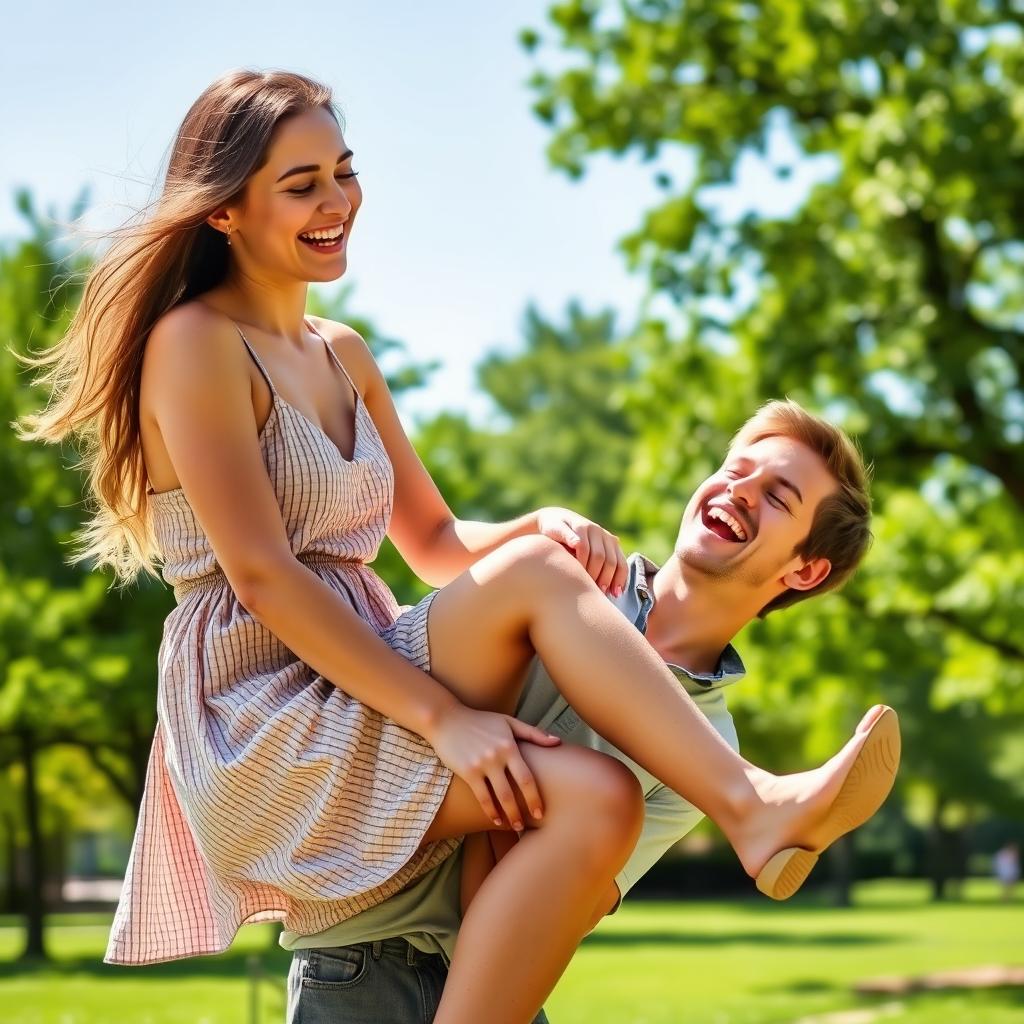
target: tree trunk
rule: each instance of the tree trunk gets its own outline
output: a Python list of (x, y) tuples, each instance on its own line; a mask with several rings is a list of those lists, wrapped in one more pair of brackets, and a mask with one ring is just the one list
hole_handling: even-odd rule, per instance
[(64, 909), (63, 896), (67, 875), (67, 869), (69, 833), (65, 816), (61, 814), (58, 818), (50, 846), (50, 855), (47, 861), (50, 868), (49, 877), (46, 882), (46, 890), (50, 894), (45, 904), (52, 908)]
[(26, 944), (21, 958), (43, 959), (47, 956), (44, 943), (44, 910), (43, 887), (44, 883), (43, 844), (40, 822), (38, 793), (35, 772), (35, 738), (30, 729), (19, 730), (19, 736), (24, 774), (25, 812), (29, 838), (28, 878), (25, 896)]
[(18, 898), (19, 889), (18, 882), (18, 868), (17, 823), (13, 815), (9, 815), (5, 813), (3, 819), (5, 834), (5, 845), (6, 881), (3, 906), (8, 913), (19, 913)]
[(940, 797), (936, 803), (932, 824), (929, 834), (929, 864), (932, 889), (932, 897), (934, 901), (942, 901), (946, 898), (950, 872), (950, 832), (942, 825), (942, 818), (946, 805), (945, 799)]

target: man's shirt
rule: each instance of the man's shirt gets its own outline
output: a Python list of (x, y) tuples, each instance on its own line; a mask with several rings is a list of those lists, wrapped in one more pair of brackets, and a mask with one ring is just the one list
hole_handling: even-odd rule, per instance
[[(617, 758), (635, 772), (645, 795), (645, 820), (640, 837), (628, 862), (615, 879), (621, 899), (642, 875), (701, 820), (703, 813), (661, 782), (588, 726), (560, 693), (538, 657), (532, 660), (515, 716), (562, 738), (564, 742), (586, 746)], [(278, 943), (285, 949), (338, 946), (402, 937), (419, 950), (441, 954), (450, 962), (460, 922), (460, 876), (462, 848), (442, 863), (386, 901), (318, 933), (305, 935), (283, 930)], [(738, 751), (738, 738), (721, 689), (743, 677), (746, 668), (731, 643), (724, 650), (714, 673), (697, 674), (669, 662), (668, 667), (725, 740)], [(652, 579), (658, 565), (637, 552), (628, 558), (629, 576), (621, 597), (608, 599), (644, 634), (654, 602)]]

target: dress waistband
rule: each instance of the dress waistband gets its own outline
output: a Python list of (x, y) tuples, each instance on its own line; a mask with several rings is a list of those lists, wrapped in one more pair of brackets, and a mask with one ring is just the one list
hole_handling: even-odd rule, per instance
[[(217, 564), (212, 571), (202, 576), (181, 581), (173, 587), (176, 602), (180, 603), (184, 596), (196, 589), (206, 589), (227, 584), (227, 579), (221, 567)], [(301, 552), (295, 555), (297, 560), (308, 566), (323, 564), (333, 565), (340, 564), (366, 565), (362, 559), (324, 552), (313, 552)]]

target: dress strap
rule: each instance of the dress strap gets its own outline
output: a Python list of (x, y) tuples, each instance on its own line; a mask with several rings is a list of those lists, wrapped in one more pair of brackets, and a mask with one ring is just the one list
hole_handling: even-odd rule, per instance
[(307, 318), (304, 319), (307, 325), (315, 334), (323, 340), (330, 356), (334, 362), (341, 370), (347, 379), (354, 392), (357, 401), (361, 400), (361, 395), (359, 391), (346, 368), (334, 351), (334, 349), (324, 336), (317, 330)]
[(270, 375), (253, 347), (244, 334), (241, 328), (236, 322), (232, 321), (235, 325), (249, 353), (257, 365), (265, 379), (271, 392), (275, 397), (279, 397)]

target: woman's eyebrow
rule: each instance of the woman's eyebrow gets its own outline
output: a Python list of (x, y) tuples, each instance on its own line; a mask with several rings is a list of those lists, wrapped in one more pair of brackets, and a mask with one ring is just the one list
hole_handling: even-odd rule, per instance
[[(301, 173), (320, 170), (320, 165), (315, 164), (311, 165), (305, 165), (293, 168), (280, 176), (275, 183), (278, 183), (291, 176)], [(353, 155), (353, 151), (347, 150), (339, 156), (337, 163), (340, 163)]]

